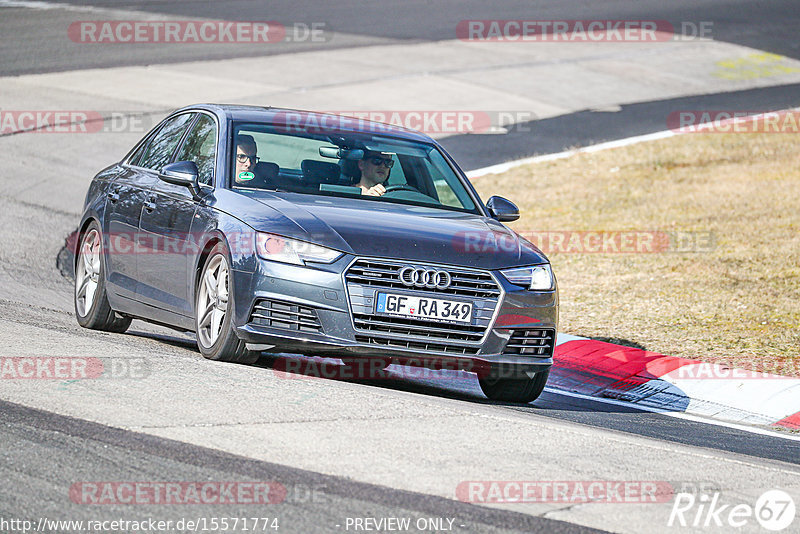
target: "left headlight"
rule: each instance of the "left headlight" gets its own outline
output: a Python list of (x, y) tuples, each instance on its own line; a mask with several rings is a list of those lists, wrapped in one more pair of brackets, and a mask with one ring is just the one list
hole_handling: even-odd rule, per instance
[(516, 268), (500, 271), (503, 275), (510, 283), (525, 287), (531, 290), (542, 291), (554, 290), (554, 279), (551, 268), (549, 264), (533, 266)]
[(256, 233), (256, 250), (259, 256), (268, 260), (299, 265), (304, 265), (308, 262), (324, 263), (328, 264), (333, 262), (342, 256), (342, 252), (306, 242), (286, 238), (278, 235), (266, 233)]

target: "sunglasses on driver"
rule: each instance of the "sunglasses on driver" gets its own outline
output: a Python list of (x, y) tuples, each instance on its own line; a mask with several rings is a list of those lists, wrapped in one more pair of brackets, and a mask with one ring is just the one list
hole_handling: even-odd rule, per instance
[(379, 166), (382, 164), (388, 168), (392, 168), (394, 164), (394, 160), (390, 158), (384, 158), (376, 156), (367, 159), (374, 165)]

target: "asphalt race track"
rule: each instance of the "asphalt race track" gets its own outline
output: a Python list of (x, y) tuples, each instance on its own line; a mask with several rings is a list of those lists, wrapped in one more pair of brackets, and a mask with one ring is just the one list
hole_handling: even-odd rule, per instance
[[(483, 398), (476, 380), (453, 374), (423, 374), (395, 365), (383, 380), (328, 379), (280, 371), (298, 359), (315, 366), (325, 362), (291, 355), (264, 356), (252, 367), (203, 360), (190, 336), (137, 321), (124, 336), (80, 329), (73, 316), (71, 280), (57, 269), (56, 258), (79, 218), (87, 183), (96, 172), (118, 158), (171, 109), (198, 101), (243, 102), (332, 110), (465, 110), (516, 113), (517, 120), (495, 133), (440, 132), (436, 135), (466, 170), (532, 155), (665, 130), (669, 113), (684, 109), (772, 110), (800, 106), (800, 10), (794, 1), (502, 2), (421, 0), (406, 2), (279, 2), (111, 1), (51, 3), (0, 1), (0, 110), (93, 110), (123, 122), (96, 134), (0, 132), (0, 225), (0, 331), (3, 357), (89, 357), (113, 362), (117, 373), (101, 380), (0, 380), (0, 443), (3, 456), (0, 495), (0, 532), (26, 532), (18, 521), (32, 521), (28, 531), (89, 532), (85, 525), (53, 525), (39, 520), (105, 521), (150, 519), (185, 523), (164, 531), (196, 531), (215, 518), (276, 518), (282, 532), (380, 531), (399, 531), (388, 518), (408, 518), (411, 532), (728, 532), (734, 527), (708, 520), (698, 504), (684, 514), (687, 524), (670, 523), (676, 494), (682, 491), (723, 505), (756, 507), (766, 490), (782, 490), (800, 506), (800, 438), (763, 429), (750, 431), (575, 398), (549, 389), (531, 405), (496, 404)], [(455, 27), (463, 19), (558, 19), (713, 21), (713, 39), (663, 44), (480, 44), (459, 42)], [(181, 44), (89, 45), (68, 40), (67, 27), (80, 20), (275, 20), (285, 25), (323, 23), (326, 33), (320, 42), (280, 42), (270, 46)], [(225, 503), (205, 504), (138, 503), (91, 504), (79, 491), (98, 483), (209, 483), (271, 482), (283, 497), (273, 504)], [(651, 500), (572, 502), (487, 503), (463, 493), (464, 484), (563, 481), (572, 488), (597, 482), (653, 482), (663, 489)], [(744, 520), (743, 532), (767, 532), (756, 516)], [(226, 531), (246, 531), (242, 522)]]

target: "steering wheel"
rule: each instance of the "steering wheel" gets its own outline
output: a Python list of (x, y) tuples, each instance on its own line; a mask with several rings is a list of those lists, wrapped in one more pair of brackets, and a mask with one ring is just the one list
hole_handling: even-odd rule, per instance
[(385, 193), (388, 193), (396, 191), (409, 191), (413, 192), (420, 193), (419, 190), (414, 187), (407, 184), (394, 184), (396, 185), (391, 185), (385, 188)]

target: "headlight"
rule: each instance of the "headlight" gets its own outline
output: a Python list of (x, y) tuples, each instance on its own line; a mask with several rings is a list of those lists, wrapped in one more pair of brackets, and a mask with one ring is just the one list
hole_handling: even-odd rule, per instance
[(517, 268), (500, 271), (504, 277), (513, 284), (525, 287), (531, 290), (545, 291), (554, 289), (554, 280), (551, 269), (549, 264)]
[(342, 252), (305, 242), (286, 238), (281, 236), (265, 233), (256, 233), (256, 249), (259, 256), (268, 260), (300, 265), (305, 265), (306, 262), (331, 263), (342, 256)]

